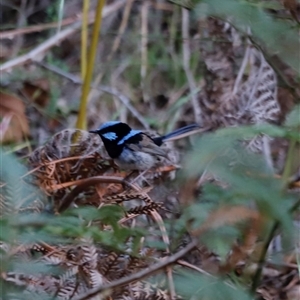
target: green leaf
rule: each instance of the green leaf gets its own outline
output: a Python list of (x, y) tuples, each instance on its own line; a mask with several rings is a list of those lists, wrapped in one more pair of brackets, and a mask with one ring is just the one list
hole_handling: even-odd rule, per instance
[[(280, 221), (289, 234), (292, 235), (292, 227), (290, 215), (288, 209), (290, 202), (283, 191), (285, 184), (282, 179), (275, 178), (273, 173), (269, 168), (264, 159), (264, 155), (251, 153), (242, 146), (241, 140), (255, 136), (263, 127), (247, 127), (224, 129), (211, 134), (207, 134), (199, 138), (194, 147), (194, 151), (187, 155), (183, 175), (187, 179), (196, 176), (198, 176), (204, 172), (211, 174), (227, 187), (218, 190), (219, 196), (219, 203), (224, 203), (233, 204), (240, 203), (246, 205), (250, 202), (255, 202), (258, 208), (263, 214), (271, 219)], [(264, 126), (264, 132), (270, 133), (277, 136), (285, 136), (285, 129), (273, 126)], [(213, 195), (207, 194), (202, 195), (202, 199), (209, 199)]]
[[(291, 127), (295, 127), (300, 126), (300, 104), (296, 105), (295, 106), (291, 112), (287, 115), (285, 123), (285, 126)], [(298, 133), (297, 131), (298, 135), (299, 135), (299, 130)]]
[(226, 299), (237, 300), (248, 300), (252, 299), (248, 293), (242, 290), (235, 287), (223, 280), (210, 276), (199, 275), (199, 273), (193, 272), (179, 272), (174, 275), (174, 281), (177, 292), (185, 299), (205, 299), (222, 300)]

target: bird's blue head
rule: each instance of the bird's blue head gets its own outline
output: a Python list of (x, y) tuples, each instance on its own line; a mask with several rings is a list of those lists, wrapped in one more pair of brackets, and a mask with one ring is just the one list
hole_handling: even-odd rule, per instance
[(141, 131), (137, 130), (132, 130), (128, 124), (117, 121), (110, 121), (101, 125), (97, 130), (92, 130), (88, 132), (98, 134), (101, 138), (108, 153), (111, 158), (116, 158), (120, 155), (127, 140), (141, 133)]

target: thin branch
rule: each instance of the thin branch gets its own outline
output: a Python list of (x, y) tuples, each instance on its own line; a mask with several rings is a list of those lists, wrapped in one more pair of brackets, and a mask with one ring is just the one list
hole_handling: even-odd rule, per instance
[[(129, 99), (124, 95), (116, 89), (106, 86), (103, 85), (97, 86), (92, 85), (91, 87), (94, 89), (105, 92), (112, 95), (117, 97), (123, 104), (132, 114), (143, 126), (145, 129), (149, 130), (150, 128), (149, 124), (147, 122), (141, 115), (131, 104)], [(55, 66), (53, 66), (43, 62), (35, 62), (35, 63), (44, 68), (50, 71), (55, 73), (60, 76), (64, 77), (69, 80), (73, 82), (74, 84), (78, 84), (82, 85), (82, 81), (79, 77), (72, 74), (66, 72)]]
[(242, 78), (248, 62), (250, 53), (250, 44), (248, 43), (243, 60), (237, 76), (235, 81), (232, 93), (234, 95), (236, 95), (241, 83)]
[(147, 49), (148, 41), (148, 21), (149, 5), (149, 1), (144, 0), (144, 2), (141, 9), (141, 68), (140, 72), (141, 78), (141, 86), (144, 100), (148, 102), (148, 97), (145, 91), (145, 81), (147, 73), (148, 59), (148, 47)]
[(64, 10), (65, 0), (60, 0), (58, 7), (59, 7), (58, 10), (58, 20), (57, 33), (59, 33), (61, 29), (62, 25), (63, 15)]
[(190, 68), (190, 57), (189, 36), (189, 12), (186, 8), (182, 8), (182, 23), (183, 53), (183, 66), (185, 71), (189, 86), (191, 94), (193, 110), (194, 110), (195, 121), (199, 124), (202, 124), (202, 119), (201, 115), (202, 115), (201, 109), (199, 104), (197, 95), (193, 92), (197, 90), (197, 86), (194, 77)]
[[(20, 7), (17, 24), (17, 28), (19, 28), (23, 27), (26, 23), (27, 15), (26, 8), (27, 4), (27, 0), (22, 0), (20, 6)], [(24, 39), (24, 37), (22, 36), (18, 36), (18, 37), (15, 41), (11, 55), (11, 57), (15, 57), (19, 52), (20, 48), (21, 49)]]
[[(61, 204), (58, 210), (60, 213), (66, 210), (71, 204), (79, 193), (80, 193), (88, 187), (92, 185), (95, 185), (101, 183), (116, 183), (126, 185), (140, 193), (140, 189), (136, 186), (126, 181), (123, 177), (109, 176), (94, 176), (96, 177), (92, 177), (81, 180), (79, 184), (68, 194), (62, 199)], [(72, 182), (72, 186), (76, 184), (76, 182)]]
[(81, 32), (81, 56), (80, 65), (81, 75), (81, 79), (84, 80), (86, 72), (87, 66), (87, 62), (88, 54), (87, 56), (88, 42), (88, 21), (89, 17), (88, 14), (89, 4), (90, 6), (89, 0), (83, 0), (83, 8), (82, 6), (83, 14)]
[(272, 156), (271, 152), (270, 141), (269, 137), (268, 137), (264, 135), (262, 138), (263, 146), (262, 145), (263, 154), (265, 158), (265, 160), (270, 171), (274, 174), (274, 169)]
[(25, 54), (15, 58), (5, 63), (0, 66), (0, 71), (5, 71), (9, 70), (14, 67), (24, 64), (30, 61), (34, 61), (42, 57), (47, 50), (56, 45), (80, 28), (81, 24), (81, 22), (76, 22), (69, 27), (60, 32), (44, 42), (29, 52)]
[[(110, 52), (106, 60), (106, 66), (110, 62), (115, 54), (119, 48), (121, 44), (121, 40), (127, 27), (130, 14), (134, 0), (128, 0), (128, 1), (124, 9), (123, 15), (122, 16), (122, 20), (119, 27), (117, 36), (114, 40), (113, 45)], [(130, 61), (126, 60), (112, 73), (110, 81), (112, 87), (116, 87), (116, 85), (119, 81), (118, 77), (121, 75), (128, 66)], [(126, 109), (122, 109), (124, 110), (121, 110), (120, 120), (123, 120), (126, 124), (126, 118), (128, 110)], [(106, 71), (105, 67), (97, 77), (96, 80), (98, 84), (99, 85), (102, 79), (102, 78)], [(117, 107), (120, 102), (115, 98), (117, 97), (113, 97)]]
[[(250, 53), (251, 47), (252, 45), (250, 40), (248, 38), (247, 41), (247, 45), (244, 57), (242, 63), (235, 81), (232, 93), (233, 96), (237, 94), (238, 91), (241, 84), (242, 78), (246, 68), (248, 62), (250, 58)], [(251, 29), (247, 27), (247, 31), (250, 36), (251, 33)]]
[[(48, 165), (55, 164), (67, 161), (76, 160), (78, 160), (82, 158), (82, 156), (74, 156), (70, 157), (67, 157), (63, 158), (53, 161), (47, 162), (33, 169), (32, 169), (20, 177), (21, 179), (37, 171), (41, 168)], [(86, 156), (85, 159), (92, 158), (94, 157), (92, 156)]]
[[(178, 260), (177, 263), (178, 264), (182, 266), (184, 266), (190, 268), (190, 269), (195, 270), (202, 274), (211, 278), (217, 280), (217, 278), (211, 274), (200, 268), (187, 262), (182, 260)], [(223, 281), (227, 286), (235, 290), (238, 289), (235, 286), (225, 281)]]
[[(122, 20), (116, 37), (114, 40), (113, 45), (107, 58), (105, 64), (108, 65), (116, 51), (117, 51), (120, 45), (121, 41), (121, 39), (124, 33), (127, 26), (128, 21), (131, 8), (134, 0), (131, 0), (127, 1), (125, 6)], [(98, 86), (101, 82), (104, 75), (107, 71), (104, 67), (99, 73), (93, 82), (94, 87), (96, 85)], [(93, 94), (91, 91), (89, 99), (90, 98), (91, 98)], [(125, 64), (127, 65), (127, 61)]]
[[(120, 82), (122, 82), (122, 79), (119, 78), (121, 75), (127, 68), (130, 64), (130, 60), (126, 60), (120, 64), (112, 73), (110, 77), (110, 86), (111, 88), (115, 88), (117, 89), (119, 85), (120, 87)], [(121, 122), (127, 123), (128, 109), (127, 110), (125, 106), (124, 108), (126, 109), (120, 109), (119, 104), (123, 104), (118, 100), (117, 101), (115, 96), (113, 97), (117, 112), (118, 111), (120, 111), (119, 118)], [(122, 89), (122, 84), (121, 87)]]
[(129, 17), (133, 3), (136, 0), (128, 0), (124, 9), (122, 20), (119, 28), (118, 33), (114, 41), (109, 55), (107, 59), (107, 62), (111, 61), (112, 58), (115, 53), (119, 47), (124, 33), (128, 23)]
[(149, 124), (147, 122), (135, 108), (131, 105), (130, 101), (126, 96), (122, 94), (117, 90), (113, 88), (101, 85), (97, 88), (102, 91), (118, 97), (121, 102), (127, 107), (136, 118), (143, 126), (145, 129), (149, 130), (150, 128)]
[(280, 222), (276, 221), (277, 222), (274, 222), (272, 227), (267, 237), (267, 239), (262, 249), (261, 254), (258, 261), (258, 267), (252, 281), (251, 290), (252, 293), (255, 293), (258, 286), (260, 282), (260, 280), (264, 266), (265, 266), (265, 261), (268, 249), (271, 242), (272, 241), (275, 234), (280, 225)]
[[(58, 22), (52, 22), (50, 23), (42, 24), (31, 26), (27, 26), (29, 27), (15, 29), (6, 31), (0, 32), (0, 40), (3, 39), (12, 39), (17, 36), (27, 34), (38, 32), (49, 29), (58, 27)], [(71, 24), (75, 22), (76, 21), (80, 21), (82, 17), (82, 14), (77, 14), (77, 15), (67, 18), (61, 21), (61, 25), (63, 26)], [(94, 17), (94, 13), (89, 14), (89, 19), (93, 19)]]
[(176, 298), (175, 286), (173, 278), (172, 270), (172, 266), (170, 265), (166, 267), (167, 271), (168, 285), (170, 297), (170, 300), (175, 300)]
[[(53, 22), (42, 24), (34, 25), (22, 28), (12, 29), (0, 32), (0, 40), (3, 39), (12, 39), (16, 36), (26, 34), (28, 34), (54, 28), (57, 28), (59, 23), (61, 26), (65, 26), (73, 23), (82, 19), (83, 15), (82, 13), (78, 13), (75, 15), (62, 20), (61, 22)], [(174, 10), (174, 6), (172, 4), (164, 3), (158, 3), (154, 2), (156, 3), (150, 3), (150, 4), (153, 8), (154, 9), (166, 11), (171, 12)], [(90, 20), (94, 19), (94, 12), (90, 12), (88, 16), (89, 21)], [(11, 7), (15, 9), (16, 10), (18, 10), (18, 7)], [(135, 0), (129, 0), (132, 1), (137, 1)]]
[[(260, 65), (259, 66), (254, 83), (251, 87), (250, 95), (246, 104), (246, 108), (243, 109), (248, 109), (251, 103), (255, 100), (254, 97), (254, 96), (258, 89), (259, 84), (260, 84), (263, 72), (264, 64), (263, 65), (264, 60), (264, 56), (263, 56), (262, 52), (259, 52)], [(252, 69), (254, 67), (255, 57), (257, 56), (255, 48), (251, 48), (250, 54), (249, 58), (251, 67)], [(250, 75), (251, 77), (252, 70), (250, 71)]]
[(204, 275), (209, 277), (216, 278), (213, 275), (198, 267), (187, 262), (183, 260), (178, 260), (177, 263), (178, 264), (182, 266), (187, 267), (191, 269), (195, 270)]
[[(275, 221), (272, 226), (268, 235), (265, 243), (262, 248), (258, 263), (258, 267), (255, 274), (254, 275), (251, 287), (251, 293), (255, 293), (257, 288), (259, 284), (263, 269), (266, 263), (266, 257), (270, 244), (272, 241), (276, 232), (280, 226), (280, 222), (279, 221)], [(300, 200), (299, 198), (289, 210), (290, 214), (294, 213), (296, 209), (298, 209), (300, 205)]]

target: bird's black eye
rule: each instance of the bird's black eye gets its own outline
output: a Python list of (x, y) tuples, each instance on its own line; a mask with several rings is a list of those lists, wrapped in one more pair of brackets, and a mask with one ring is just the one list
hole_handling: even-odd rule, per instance
[(116, 140), (118, 137), (116, 133), (114, 132), (109, 132), (102, 134), (103, 137), (107, 139), (113, 141), (111, 140)]

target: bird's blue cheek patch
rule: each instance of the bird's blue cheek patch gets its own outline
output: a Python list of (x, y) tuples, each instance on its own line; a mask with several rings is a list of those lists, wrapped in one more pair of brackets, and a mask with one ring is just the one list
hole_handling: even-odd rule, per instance
[(103, 136), (103, 137), (109, 140), (116, 140), (118, 137), (115, 132), (109, 132), (101, 135)]

